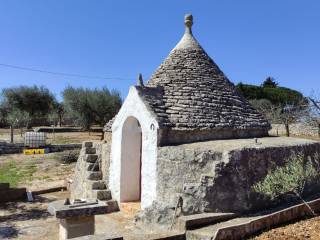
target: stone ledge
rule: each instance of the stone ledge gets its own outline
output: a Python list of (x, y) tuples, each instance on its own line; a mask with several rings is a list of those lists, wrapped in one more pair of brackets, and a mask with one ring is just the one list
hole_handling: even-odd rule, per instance
[(177, 228), (182, 231), (185, 230), (189, 230), (208, 225), (217, 223), (219, 222), (228, 220), (236, 217), (237, 215), (234, 213), (203, 213), (201, 214), (195, 214), (187, 216), (183, 216), (179, 218), (177, 224)]
[[(205, 239), (220, 240), (239, 239), (243, 239), (251, 236), (262, 230), (271, 228), (279, 225), (285, 223), (310, 215), (310, 211), (305, 204), (299, 204), (294, 206), (277, 211), (266, 215), (258, 216), (246, 217), (242, 217), (236, 218), (226, 222), (216, 224), (194, 230), (188, 231), (187, 230), (186, 235), (187, 239)], [(312, 207), (314, 211), (319, 212), (320, 210), (320, 198), (316, 199), (307, 203)]]
[(64, 200), (61, 200), (50, 203), (48, 207), (48, 212), (53, 215), (57, 218), (63, 219), (66, 218), (70, 218), (84, 216), (91, 216), (108, 213), (108, 206), (109, 205), (104, 202), (89, 202), (81, 204), (73, 205), (64, 205)]
[(107, 234), (102, 234), (100, 235), (93, 235), (85, 236), (81, 237), (73, 238), (73, 240), (123, 240), (123, 237), (109, 237), (105, 235)]

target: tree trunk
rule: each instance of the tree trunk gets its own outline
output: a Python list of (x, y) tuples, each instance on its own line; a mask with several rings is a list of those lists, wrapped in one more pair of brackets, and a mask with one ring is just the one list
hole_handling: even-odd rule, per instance
[(13, 143), (14, 139), (13, 140), (14, 136), (13, 127), (11, 124), (10, 129), (10, 143)]
[(101, 134), (102, 134), (101, 139), (103, 142), (104, 138), (104, 131), (102, 127)]
[(287, 121), (285, 124), (286, 136), (289, 137), (290, 135), (289, 123)]
[(318, 136), (320, 139), (320, 123), (318, 123)]
[(62, 114), (59, 114), (59, 127), (62, 127)]

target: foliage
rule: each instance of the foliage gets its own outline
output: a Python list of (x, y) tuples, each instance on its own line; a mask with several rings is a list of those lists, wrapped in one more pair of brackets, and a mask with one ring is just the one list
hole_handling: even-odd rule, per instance
[(286, 164), (282, 167), (278, 167), (273, 171), (269, 172), (263, 181), (259, 182), (253, 186), (253, 190), (258, 193), (268, 196), (272, 199), (275, 199), (282, 195), (286, 194), (295, 193), (300, 195), (303, 191), (306, 184), (311, 184), (316, 182), (320, 184), (320, 174), (316, 168), (310, 160), (306, 161), (301, 154), (297, 154), (288, 159)]
[(28, 126), (31, 120), (31, 118), (28, 112), (13, 108), (7, 115), (7, 121), (10, 125), (14, 127), (21, 128), (24, 126)]
[(251, 85), (247, 84), (240, 83), (236, 86), (238, 90), (247, 100), (255, 100), (264, 99), (268, 100), (273, 104), (282, 106), (288, 104), (297, 106), (296, 105), (300, 103), (302, 102), (300, 101), (306, 102), (308, 102), (307, 101), (301, 93), (297, 91), (288, 88), (282, 87), (267, 87)]
[(297, 121), (304, 115), (305, 115), (308, 108), (308, 100), (299, 92), (295, 90), (283, 87), (278, 86), (278, 84), (273, 77), (268, 77), (261, 86), (250, 85), (246, 84), (240, 83), (236, 86), (238, 90), (246, 99), (250, 101), (253, 106), (267, 118), (270, 122), (275, 123), (281, 123), (285, 125), (286, 135), (289, 136), (290, 132), (289, 125)]
[(122, 100), (121, 102), (120, 94), (116, 91), (110, 91), (106, 88), (98, 89), (78, 88), (68, 87), (63, 91), (64, 105), (65, 109), (67, 113), (76, 119), (85, 129), (89, 129), (92, 124), (98, 124), (102, 126), (107, 122), (117, 113), (121, 106)]
[(22, 166), (24, 167), (19, 166), (19, 168), (16, 163), (17, 162), (11, 162), (0, 165), (0, 182), (9, 183), (11, 187), (15, 187), (21, 182), (28, 180), (30, 180), (33, 174), (36, 170), (36, 165), (33, 163)]
[(2, 102), (0, 102), (0, 126), (5, 126), (7, 123), (8, 109), (6, 105), (7, 104), (5, 104)]
[(278, 84), (273, 77), (267, 77), (265, 81), (263, 82), (262, 87), (266, 87), (275, 88), (279, 85)]
[(38, 118), (47, 119), (48, 115), (53, 110), (56, 100), (54, 96), (47, 88), (34, 86), (33, 87), (22, 86), (18, 87), (7, 88), (3, 89), (1, 95), (1, 105), (3, 121), (4, 122), (13, 126), (23, 128), (21, 127), (25, 126), (29, 127), (32, 122)]

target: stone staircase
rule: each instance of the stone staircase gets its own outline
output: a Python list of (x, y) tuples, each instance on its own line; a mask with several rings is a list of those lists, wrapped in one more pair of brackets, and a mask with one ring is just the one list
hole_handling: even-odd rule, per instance
[(103, 174), (101, 170), (101, 152), (99, 152), (98, 143), (88, 142), (84, 142), (83, 144), (77, 164), (76, 169), (73, 185), (75, 185), (71, 187), (72, 198), (84, 198), (90, 201), (96, 201), (94, 200), (104, 201), (108, 204), (109, 208), (109, 212), (113, 212), (119, 210), (118, 204), (116, 200), (112, 199), (111, 191), (107, 187), (105, 182), (103, 179)]

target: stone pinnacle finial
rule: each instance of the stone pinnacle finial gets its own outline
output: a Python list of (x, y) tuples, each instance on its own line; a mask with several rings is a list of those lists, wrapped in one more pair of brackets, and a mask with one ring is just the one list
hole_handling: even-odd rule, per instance
[(138, 86), (139, 86), (143, 87), (144, 85), (142, 75), (143, 74), (139, 73), (138, 80)]
[(193, 23), (193, 18), (192, 14), (186, 14), (185, 16), (185, 20), (186, 32), (191, 34), (192, 32), (192, 28), (191, 30)]

